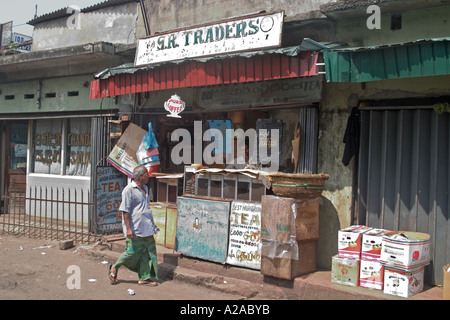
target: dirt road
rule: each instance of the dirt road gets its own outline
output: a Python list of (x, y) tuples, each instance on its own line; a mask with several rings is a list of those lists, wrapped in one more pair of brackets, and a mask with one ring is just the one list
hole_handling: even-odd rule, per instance
[[(0, 229), (0, 299), (5, 300), (31, 299), (36, 300), (190, 300), (236, 300), (241, 297), (231, 294), (223, 293), (218, 291), (173, 280), (163, 280), (158, 287), (146, 287), (137, 284), (137, 275), (124, 268), (120, 269), (119, 274), (120, 283), (112, 286), (107, 277), (108, 264), (100, 259), (84, 253), (76, 247), (66, 250), (60, 250), (58, 242), (32, 239), (26, 237), (3, 234)], [(129, 289), (133, 290), (134, 294), (129, 295)]]

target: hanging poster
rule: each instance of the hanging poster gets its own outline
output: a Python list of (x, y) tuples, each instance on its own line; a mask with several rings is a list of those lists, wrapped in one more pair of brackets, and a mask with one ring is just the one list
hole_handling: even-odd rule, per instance
[(231, 205), (230, 220), (230, 229), (229, 244), (227, 260), (228, 264), (260, 270), (261, 266), (261, 203), (257, 202), (239, 201), (232, 201)]
[(127, 177), (113, 167), (96, 167), (97, 177), (96, 199), (97, 225), (97, 231), (100, 233), (106, 233), (120, 231), (122, 230), (122, 226), (121, 221), (122, 217), (121, 212), (118, 211), (121, 201), (122, 190), (127, 186)]

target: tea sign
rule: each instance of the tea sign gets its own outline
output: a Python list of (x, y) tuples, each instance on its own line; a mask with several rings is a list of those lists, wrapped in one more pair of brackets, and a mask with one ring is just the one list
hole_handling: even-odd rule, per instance
[(182, 112), (185, 108), (185, 102), (183, 102), (179, 96), (175, 94), (176, 95), (172, 95), (170, 99), (164, 103), (164, 107), (166, 111), (170, 112), (171, 113), (167, 115), (168, 117), (181, 118), (178, 114)]

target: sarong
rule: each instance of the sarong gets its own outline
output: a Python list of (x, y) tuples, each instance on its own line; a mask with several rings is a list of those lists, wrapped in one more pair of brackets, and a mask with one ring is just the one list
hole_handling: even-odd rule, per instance
[(117, 271), (122, 266), (123, 266), (132, 271), (138, 273), (139, 280), (146, 280), (152, 277), (158, 279), (157, 255), (155, 241), (153, 236), (149, 237), (136, 237), (133, 239), (126, 239), (126, 246), (125, 250), (116, 262), (114, 267)]

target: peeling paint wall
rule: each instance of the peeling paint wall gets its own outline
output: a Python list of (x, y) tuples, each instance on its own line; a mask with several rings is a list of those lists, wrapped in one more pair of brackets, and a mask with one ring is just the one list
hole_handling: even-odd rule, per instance
[(342, 85), (336, 86), (328, 82), (324, 89), (323, 97), (320, 105), (319, 120), (318, 165), (318, 171), (329, 175), (330, 177), (325, 186), (325, 191), (323, 192), (322, 203), (320, 211), (320, 236), (318, 244), (318, 267), (331, 268), (331, 261), (330, 257), (337, 254), (337, 232), (342, 226), (350, 224), (351, 192), (351, 168), (345, 167), (342, 163), (342, 157), (344, 149), (343, 138), (349, 113), (348, 102), (348, 92), (352, 91)]

